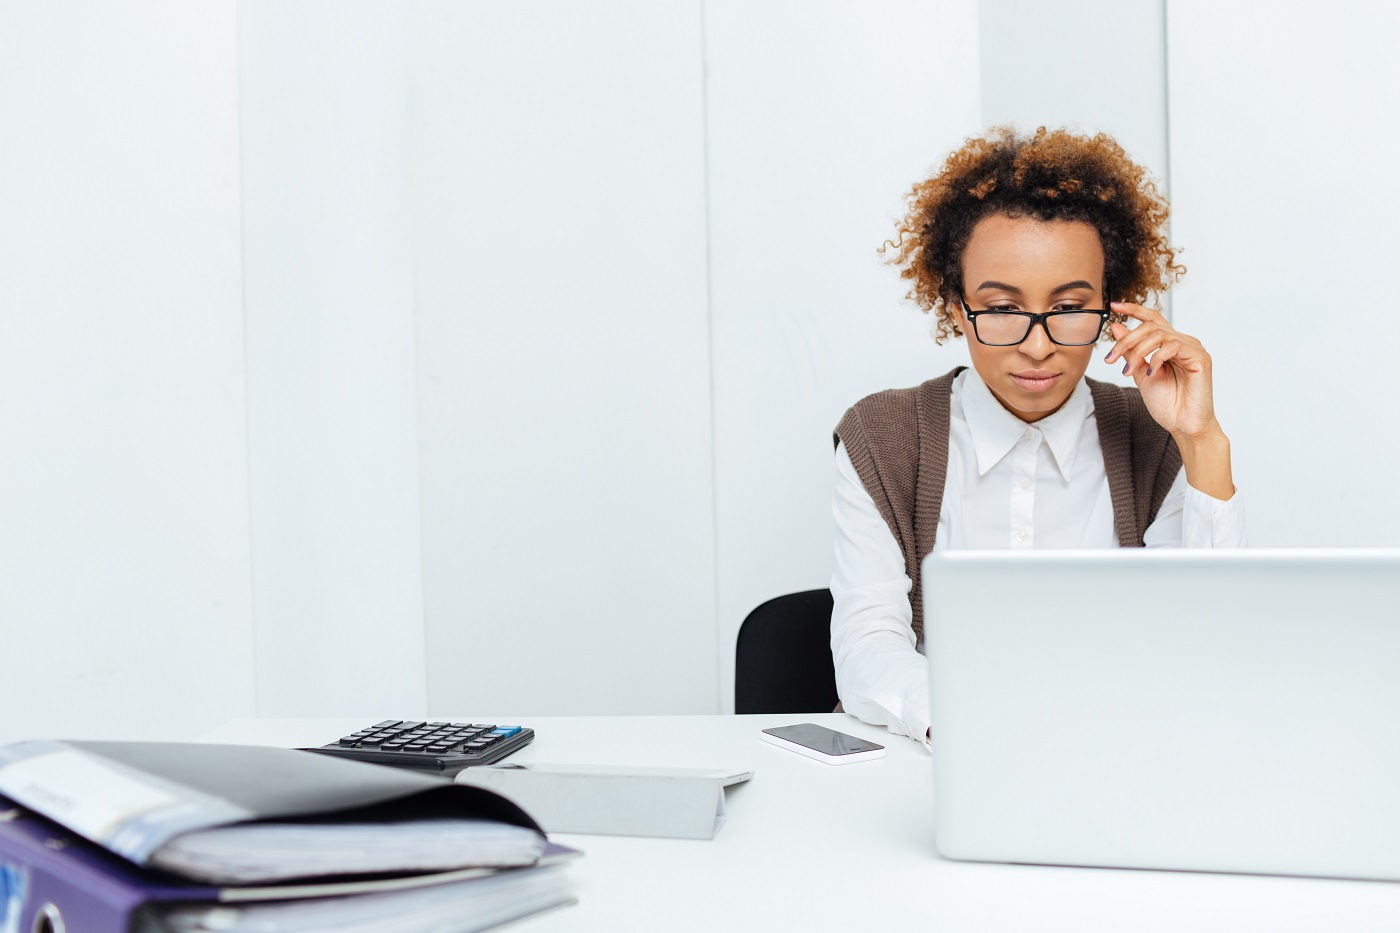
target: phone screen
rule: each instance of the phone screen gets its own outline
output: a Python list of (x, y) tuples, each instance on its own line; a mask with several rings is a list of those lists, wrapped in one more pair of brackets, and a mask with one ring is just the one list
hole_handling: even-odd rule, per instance
[(761, 730), (767, 733), (828, 755), (838, 756), (882, 749), (883, 746), (814, 724), (807, 723)]

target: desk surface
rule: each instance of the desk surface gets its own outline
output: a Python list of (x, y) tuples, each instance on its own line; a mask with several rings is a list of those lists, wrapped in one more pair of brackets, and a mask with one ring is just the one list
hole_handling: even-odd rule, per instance
[[(1400, 884), (1220, 874), (963, 863), (942, 859), (934, 848), (930, 758), (922, 746), (844, 715), (802, 715), (642, 717), (531, 717), (523, 723), (537, 729), (536, 741), (509, 760), (684, 767), (734, 767), (755, 771), (752, 781), (729, 790), (728, 821), (712, 842), (555, 834), (555, 838), (587, 853), (570, 867), (579, 905), (531, 919), (511, 928), (524, 933), (607, 930), (713, 931), (791, 929), (809, 931), (911, 930), (964, 931), (1188, 931), (1321, 931), (1400, 931)], [(885, 759), (834, 768), (759, 741), (760, 728), (810, 720), (887, 745)], [(203, 741), (288, 746), (322, 744), (366, 724), (359, 720), (235, 720), (205, 735)], [(474, 717), (476, 721), (511, 722), (513, 717)]]

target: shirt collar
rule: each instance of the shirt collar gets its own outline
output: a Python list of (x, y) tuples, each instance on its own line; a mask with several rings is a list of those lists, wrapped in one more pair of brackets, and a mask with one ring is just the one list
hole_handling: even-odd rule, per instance
[(1062, 478), (1068, 478), (1078, 451), (1086, 420), (1093, 412), (1092, 395), (1086, 382), (1081, 379), (1065, 403), (1058, 411), (1030, 425), (1022, 421), (1003, 407), (973, 368), (968, 368), (961, 401), (976, 455), (979, 475), (983, 476), (1011, 451), (1029, 427), (1039, 431), (1044, 438)]

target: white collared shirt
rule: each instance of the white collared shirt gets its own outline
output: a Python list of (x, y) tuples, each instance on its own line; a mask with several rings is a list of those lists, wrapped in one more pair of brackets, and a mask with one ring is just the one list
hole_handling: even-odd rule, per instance
[[(1001, 548), (1103, 548), (1119, 546), (1090, 388), (1082, 379), (1061, 409), (1031, 425), (1007, 412), (972, 368), (954, 378), (950, 400), (949, 460), (934, 549)], [(831, 585), (834, 602), (831, 640), (838, 690), (844, 709), (864, 720), (925, 741), (929, 721), (927, 667), (912, 628), (911, 585), (899, 544), (857, 474), (844, 445), (837, 446), (834, 509), (836, 523), (835, 561)], [(1242, 547), (1247, 543), (1240, 493), (1224, 502), (1190, 487), (1182, 470), (1143, 537), (1146, 547)]]

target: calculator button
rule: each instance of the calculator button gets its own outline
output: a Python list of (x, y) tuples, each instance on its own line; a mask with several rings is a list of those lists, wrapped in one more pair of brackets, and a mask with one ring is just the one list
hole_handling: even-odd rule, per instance
[(404, 748), (404, 743), (395, 741), (387, 741), (381, 746), (383, 750), (390, 751), (395, 751)]
[(371, 727), (376, 730), (379, 730), (398, 725), (402, 722), (398, 720), (385, 720)]
[(439, 721), (433, 722), (427, 724), (433, 727), (442, 727), (449, 726), (450, 723), (443, 721)]
[(361, 746), (367, 748), (377, 747), (384, 742), (383, 738), (376, 736), (371, 736), (361, 740)]
[(420, 721), (405, 721), (399, 724), (399, 729), (407, 731), (408, 730), (415, 730), (426, 724)]
[(359, 736), (352, 735), (350, 736), (342, 737), (339, 741), (339, 745), (344, 746), (354, 746), (359, 742), (360, 738)]
[(522, 731), (522, 727), (514, 726), (507, 727), (503, 726), (495, 729), (494, 734), (504, 737), (509, 737), (519, 733)]
[(489, 747), (490, 743), (480, 740), (475, 740), (466, 743), (464, 747), (468, 752), (478, 751)]

